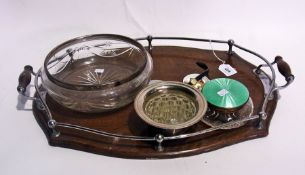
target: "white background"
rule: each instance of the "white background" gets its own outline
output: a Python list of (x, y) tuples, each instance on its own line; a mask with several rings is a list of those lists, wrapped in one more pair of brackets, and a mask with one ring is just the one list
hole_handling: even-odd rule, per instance
[[(305, 14), (305, 2), (293, 0), (286, 1), (278, 0), (265, 1), (261, 0), (252, 1), (244, 0), (221, 1), (161, 0), (122, 0), (52, 1), (0, 0), (0, 74), (1, 78), (0, 103), (0, 175), (15, 174), (128, 174), (231, 174), (305, 174), (305, 141), (304, 88)], [(208, 153), (190, 157), (165, 160), (129, 160), (109, 157), (73, 150), (48, 146), (45, 136), (35, 121), (31, 111), (21, 111), (16, 109), (18, 98), (16, 88), (18, 75), (26, 64), (31, 64), (36, 71), (43, 63), (44, 58), (50, 50), (61, 43), (74, 37), (94, 33), (115, 33), (133, 37), (141, 37), (150, 34), (157, 36), (182, 36), (219, 39), (226, 40), (232, 38), (238, 43), (259, 53), (272, 61), (277, 54), (282, 55), (290, 65), (296, 77), (295, 82), (289, 87), (280, 92), (282, 97), (279, 102), (271, 123), (269, 136), (264, 138), (245, 142)], [(284, 79), (278, 74), (278, 84), (284, 83)], [(28, 103), (26, 107), (32, 107)]]

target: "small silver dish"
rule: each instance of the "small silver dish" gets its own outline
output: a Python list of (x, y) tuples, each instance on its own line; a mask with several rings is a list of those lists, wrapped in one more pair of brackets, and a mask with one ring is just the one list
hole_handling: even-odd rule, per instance
[(181, 132), (200, 121), (206, 112), (207, 108), (207, 103), (205, 99), (200, 92), (194, 89), (190, 86), (179, 82), (167, 81), (152, 84), (141, 90), (135, 98), (134, 107), (139, 117), (145, 122), (149, 125), (162, 130), (167, 134), (174, 135)]

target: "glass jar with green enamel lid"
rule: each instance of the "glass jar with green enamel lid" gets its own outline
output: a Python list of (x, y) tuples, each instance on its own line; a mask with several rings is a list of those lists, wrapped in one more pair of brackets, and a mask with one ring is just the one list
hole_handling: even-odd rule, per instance
[(202, 93), (210, 105), (214, 106), (214, 107), (226, 110), (232, 110), (238, 108), (242, 106), (248, 101), (249, 97), (249, 92), (246, 86), (240, 82), (239, 81), (227, 78), (219, 78), (208, 81), (205, 85), (202, 90)]

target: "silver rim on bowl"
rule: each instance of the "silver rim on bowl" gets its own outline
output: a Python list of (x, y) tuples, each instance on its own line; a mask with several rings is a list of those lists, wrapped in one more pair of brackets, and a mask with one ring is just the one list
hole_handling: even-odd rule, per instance
[[(139, 75), (144, 69), (146, 65), (148, 57), (149, 57), (144, 47), (137, 41), (127, 37), (119, 35), (111, 34), (95, 34), (93, 35), (89, 35), (75, 38), (67, 41), (59, 45), (50, 52), (47, 56), (44, 62), (44, 69), (45, 73), (50, 81), (59, 86), (68, 89), (82, 91), (92, 91), (114, 87), (130, 81)], [(72, 49), (68, 49), (66, 53), (59, 57), (55, 57), (56, 53), (65, 48), (72, 47), (77, 44), (82, 44), (80, 43), (97, 40), (101, 40), (105, 40), (109, 39), (110, 40), (116, 40), (120, 42), (128, 44), (134, 48), (138, 49), (138, 52), (142, 53), (143, 60), (139, 66), (135, 68), (133, 73), (127, 77), (118, 81), (89, 85), (77, 84), (73, 84), (64, 81), (56, 77), (49, 72), (48, 66), (54, 62), (57, 62), (70, 54), (74, 55), (74, 52), (82, 51), (83, 50), (87, 50), (91, 47), (100, 47), (100, 45), (96, 46), (87, 46), (77, 47)], [(105, 46), (109, 43), (104, 43)], [(140, 62), (139, 60), (136, 62)]]

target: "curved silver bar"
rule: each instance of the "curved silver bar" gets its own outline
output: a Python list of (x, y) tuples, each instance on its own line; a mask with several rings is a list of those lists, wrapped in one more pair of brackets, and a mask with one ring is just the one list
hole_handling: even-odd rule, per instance
[(57, 124), (56, 122), (56, 126), (61, 127), (74, 129), (91, 133), (108, 137), (113, 137), (123, 139), (133, 140), (148, 141), (155, 141), (155, 137), (150, 137), (136, 136), (126, 135), (110, 133), (107, 132), (94, 129), (71, 124), (58, 122)]
[(213, 127), (196, 132), (187, 134), (178, 135), (176, 136), (164, 137), (164, 140), (174, 140), (186, 138), (192, 137), (205, 134), (214, 131), (219, 130), (224, 127), (228, 127), (232, 125), (239, 124), (247, 121), (254, 120), (259, 118), (259, 115), (255, 115), (253, 116), (247, 117), (241, 120), (237, 120), (233, 122), (224, 123), (224, 124)]
[[(76, 125), (65, 123), (63, 123), (59, 122), (54, 125), (57, 127), (61, 127), (79, 130), (103, 136), (130, 140), (139, 141), (158, 141), (160, 134), (158, 134), (154, 137), (137, 136), (118, 134), (116, 134), (103, 131)], [(175, 136), (164, 136), (160, 135), (163, 137), (161, 142), (164, 140), (174, 140), (187, 138), (205, 134), (214, 131), (219, 130), (224, 127), (229, 127), (227, 126), (238, 124), (252, 120), (258, 119), (260, 115), (255, 115), (243, 119), (241, 120), (237, 120), (233, 122), (225, 123), (216, 127), (214, 127), (195, 132), (186, 134), (183, 134)]]
[(261, 112), (259, 113), (263, 114), (267, 114), (265, 112), (267, 106), (268, 100), (273, 91), (273, 90), (275, 87), (275, 79), (276, 77), (274, 67), (273, 69), (272, 65), (267, 59), (260, 55), (250, 50), (236, 44), (232, 44), (236, 47), (242, 50), (252, 54), (258, 57), (263, 60), (267, 64), (270, 69), (272, 73), (271, 78), (271, 85), (270, 85), (271, 87), (264, 100), (263, 104), (261, 108)]
[(139, 40), (137, 41), (144, 40), (157, 40), (155, 39), (164, 40), (183, 40), (194, 41), (209, 42), (220, 43), (224, 43), (229, 44), (227, 43), (231, 41), (232, 40), (227, 41), (223, 40), (219, 40), (203, 39), (197, 38), (181, 37), (157, 37), (149, 36), (147, 37), (137, 38), (134, 40)]
[(42, 76), (41, 75), (41, 67), (36, 74), (34, 81), (35, 88), (38, 95), (38, 97), (44, 108), (46, 112), (48, 119), (51, 120), (53, 119), (52, 115), (47, 105), (45, 99), (45, 95), (47, 94), (41, 94), (43, 93), (39, 90), (38, 81), (38, 77)]

